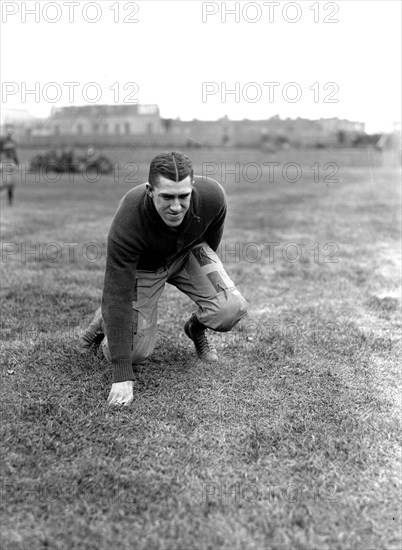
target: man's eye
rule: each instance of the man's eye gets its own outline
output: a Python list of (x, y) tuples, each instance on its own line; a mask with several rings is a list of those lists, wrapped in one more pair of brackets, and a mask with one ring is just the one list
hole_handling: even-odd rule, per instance
[[(163, 199), (168, 201), (173, 200), (176, 198), (173, 196), (165, 195), (161, 195), (162, 199)], [(187, 193), (186, 195), (182, 195), (178, 196), (179, 201), (180, 200), (184, 200), (188, 198), (189, 196)]]

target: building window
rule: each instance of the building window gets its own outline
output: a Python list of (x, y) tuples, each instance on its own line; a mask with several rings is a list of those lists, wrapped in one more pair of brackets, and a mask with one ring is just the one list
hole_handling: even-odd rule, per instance
[(80, 124), (77, 124), (77, 133), (78, 135), (82, 135), (83, 133), (83, 127), (82, 123), (78, 123)]
[(60, 135), (60, 127), (59, 125), (55, 125), (54, 128), (54, 135)]
[(147, 130), (148, 134), (152, 134), (153, 132), (153, 127), (152, 123), (147, 123)]
[(125, 133), (126, 135), (130, 135), (131, 132), (130, 123), (126, 122), (125, 125)]
[(93, 132), (94, 134), (98, 134), (99, 130), (99, 125), (98, 123), (94, 123), (93, 126)]
[(103, 126), (103, 133), (106, 134), (108, 133), (109, 129), (109, 125), (106, 123), (104, 123)]
[(115, 134), (118, 135), (120, 134), (120, 125), (121, 124), (117, 123), (115, 125)]

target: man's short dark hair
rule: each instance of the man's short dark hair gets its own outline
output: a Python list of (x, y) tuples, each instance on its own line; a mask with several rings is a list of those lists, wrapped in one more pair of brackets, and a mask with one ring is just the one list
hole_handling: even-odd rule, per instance
[(166, 152), (158, 155), (153, 159), (150, 166), (148, 183), (149, 182), (151, 188), (157, 187), (159, 180), (159, 176), (162, 176), (170, 180), (178, 182), (184, 180), (188, 175), (193, 181), (193, 168), (191, 160), (187, 156), (180, 152)]

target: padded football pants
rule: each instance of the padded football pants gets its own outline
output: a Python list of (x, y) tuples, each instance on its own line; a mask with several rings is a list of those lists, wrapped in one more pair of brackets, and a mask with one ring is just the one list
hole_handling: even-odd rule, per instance
[[(157, 328), (157, 312), (158, 302), (166, 282), (175, 286), (192, 300), (198, 307), (196, 314), (199, 321), (212, 330), (222, 332), (230, 331), (247, 313), (247, 303), (235, 286), (233, 282), (227, 274), (217, 254), (205, 243), (196, 246), (169, 266), (155, 271), (136, 270), (136, 298), (133, 302), (134, 316), (133, 347), (132, 364), (138, 364), (142, 362), (152, 354), (155, 345)], [(106, 335), (101, 345), (104, 356), (111, 361)]]

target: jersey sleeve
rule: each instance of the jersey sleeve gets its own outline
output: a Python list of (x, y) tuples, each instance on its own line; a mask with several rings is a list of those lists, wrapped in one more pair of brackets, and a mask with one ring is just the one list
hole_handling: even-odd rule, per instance
[(123, 200), (115, 216), (110, 229), (107, 242), (106, 265), (102, 301), (102, 314), (105, 322), (109, 348), (112, 360), (113, 376), (113, 383), (120, 382), (133, 379), (133, 371), (131, 361), (133, 340), (136, 329), (136, 322), (132, 305), (134, 299), (136, 270), (142, 246), (135, 231), (135, 212), (129, 200)]

